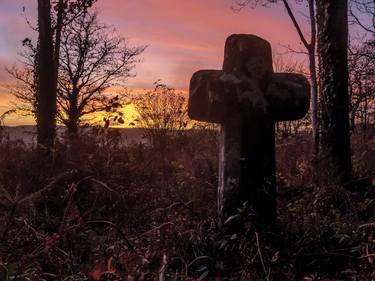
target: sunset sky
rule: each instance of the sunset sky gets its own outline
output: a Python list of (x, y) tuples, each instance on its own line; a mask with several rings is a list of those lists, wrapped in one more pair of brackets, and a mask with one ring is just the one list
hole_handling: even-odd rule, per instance
[[(170, 86), (187, 91), (189, 81), (192, 74), (199, 69), (212, 68), (221, 68), (223, 57), (223, 48), (226, 37), (234, 33), (248, 33), (255, 34), (271, 42), (274, 49), (280, 52), (286, 51), (281, 45), (290, 45), (297, 49), (301, 48), (297, 35), (281, 3), (268, 8), (245, 9), (239, 13), (233, 12), (231, 8), (235, 0), (190, 0), (186, 1), (176, 0), (99, 0), (96, 6), (100, 13), (100, 18), (102, 22), (117, 28), (118, 32), (127, 38), (132, 45), (149, 45), (142, 57), (144, 61), (138, 65), (135, 70), (137, 77), (128, 81), (129, 88), (151, 88), (153, 82), (159, 79)], [(36, 38), (36, 33), (28, 27), (22, 12), (22, 7), (26, 7), (26, 14), (32, 25), (36, 24), (36, 0), (0, 0), (0, 85), (8, 84), (12, 82), (4, 69), (16, 63), (19, 58), (17, 54), (22, 50), (21, 40), (27, 37)], [(0, 88), (0, 113), (5, 111), (9, 106), (11, 98), (4, 88)], [(32, 124), (32, 119), (13, 116), (7, 120), (6, 125)], [(293, 5), (294, 11), (301, 11), (297, 15), (306, 32), (308, 23), (303, 15), (304, 5)]]

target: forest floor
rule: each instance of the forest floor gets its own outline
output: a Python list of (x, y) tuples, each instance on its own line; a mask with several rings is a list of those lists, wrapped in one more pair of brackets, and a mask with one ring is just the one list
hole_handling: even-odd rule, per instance
[(307, 280), (375, 280), (375, 182), (370, 183), (375, 174), (375, 130), (353, 136), (353, 168), (356, 181), (344, 187), (333, 184), (332, 176), (311, 157), (311, 144), (307, 135), (298, 135), (277, 139), (278, 217), (275, 227), (264, 229), (255, 223), (251, 209), (246, 205), (238, 209), (238, 214), (222, 230), (216, 227), (216, 199), (218, 148), (216, 131), (198, 130), (164, 139), (162, 143), (150, 140), (158, 149), (144, 143), (125, 145), (119, 132), (115, 130), (108, 131), (92, 128), (78, 138), (57, 144), (52, 168), (38, 162), (34, 151), (21, 141), (4, 138), (0, 141), (0, 281), (53, 280), (75, 281), (88, 280), (250, 280)]

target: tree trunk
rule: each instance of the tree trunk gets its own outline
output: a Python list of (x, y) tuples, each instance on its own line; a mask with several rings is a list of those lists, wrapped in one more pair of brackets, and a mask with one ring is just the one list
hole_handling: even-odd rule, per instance
[(73, 135), (77, 134), (78, 130), (79, 113), (78, 104), (78, 93), (76, 89), (74, 88), (72, 91), (71, 95), (69, 98), (69, 110), (68, 123), (67, 127), (69, 135)]
[(309, 67), (310, 71), (311, 89), (311, 114), (312, 130), (313, 136), (314, 154), (317, 155), (319, 154), (319, 130), (318, 107), (318, 85), (316, 71), (315, 50), (315, 46), (313, 50), (309, 50)]
[(309, 61), (309, 66), (311, 85), (311, 117), (313, 137), (314, 154), (318, 156), (319, 150), (319, 129), (318, 106), (318, 84), (317, 75), (315, 53), (316, 55), (316, 17), (314, 4), (314, 0), (308, 0), (309, 9), (310, 23), (311, 35), (311, 39), (310, 43), (308, 47)]
[(354, 133), (355, 129), (355, 123), (356, 111), (354, 110), (351, 111), (350, 120), (350, 128), (352, 133)]
[[(363, 108), (364, 114), (364, 121), (362, 127), (363, 132), (365, 132), (367, 128), (368, 120), (368, 104), (367, 95), (366, 97), (365, 95), (364, 102), (364, 110)], [(366, 89), (366, 95), (368, 94), (368, 89)]]
[(317, 0), (318, 43), (319, 65), (320, 88), (322, 100), (322, 129), (321, 142), (323, 150), (330, 162), (332, 169), (331, 173), (334, 179), (339, 179), (340, 182), (344, 182), (350, 179), (351, 173), (351, 152), (350, 141), (349, 118), (348, 69), (348, 60), (347, 56), (348, 48), (348, 7), (347, 0)]
[(351, 75), (349, 73), (348, 85), (349, 83), (349, 97), (350, 105), (349, 109), (350, 115), (350, 130), (351, 134), (354, 133), (355, 127), (355, 106), (353, 103), (353, 86), (354, 82), (352, 79)]
[(65, 10), (65, 4), (63, 0), (59, 0), (57, 8), (58, 9), (57, 16), (55, 37), (54, 52), (53, 56), (54, 64), (54, 85), (55, 89), (57, 89), (58, 83), (59, 61), (60, 57), (60, 50), (61, 40), (63, 25), (63, 21)]
[(69, 135), (73, 135), (72, 136), (77, 134), (78, 130), (77, 118), (76, 118), (73, 116), (69, 116), (68, 125), (67, 123), (67, 128)]
[(50, 0), (38, 0), (38, 22), (39, 40), (37, 61), (38, 67), (37, 110), (37, 149), (43, 154), (51, 155), (53, 149), (56, 130), (56, 88), (54, 84), (54, 59), (53, 34), (51, 24), (51, 7)]
[(290, 18), (299, 36), (302, 43), (306, 49), (308, 53), (309, 65), (310, 76), (311, 82), (311, 117), (313, 137), (313, 143), (314, 153), (316, 156), (319, 152), (319, 129), (318, 106), (318, 86), (316, 68), (316, 62), (315, 58), (316, 48), (316, 16), (314, 4), (314, 0), (308, 0), (308, 5), (310, 21), (310, 25), (311, 37), (310, 42), (307, 41), (295, 17), (287, 0), (283, 0), (284, 7), (285, 7)]

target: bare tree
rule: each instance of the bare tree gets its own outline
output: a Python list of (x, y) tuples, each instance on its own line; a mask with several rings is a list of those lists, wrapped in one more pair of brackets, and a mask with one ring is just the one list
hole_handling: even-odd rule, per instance
[(351, 3), (350, 8), (350, 14), (356, 24), (361, 27), (364, 31), (375, 36), (375, 1), (371, 0), (351, 0), (350, 3)]
[(348, 9), (347, 0), (335, 1), (337, 0), (317, 0), (318, 45), (320, 86), (322, 101), (322, 146), (331, 164), (332, 171), (332, 176), (338, 179), (342, 182), (349, 180), (351, 176), (351, 152), (350, 141), (349, 118), (348, 69)]
[[(97, 12), (90, 12), (87, 7), (84, 12), (77, 12), (64, 23), (64, 27), (61, 32), (59, 56), (59, 71), (57, 76), (57, 93), (56, 97), (58, 121), (65, 125), (70, 133), (76, 133), (81, 122), (86, 116), (99, 111), (112, 112), (117, 110), (124, 102), (124, 95), (117, 93), (111, 94), (107, 91), (109, 87), (123, 86), (122, 82), (132, 76), (131, 71), (139, 60), (139, 55), (144, 51), (145, 47), (130, 47), (126, 39), (116, 33), (114, 29), (98, 22)], [(25, 39), (24, 43), (28, 51), (23, 53), (23, 68), (19, 69), (15, 67), (7, 70), (16, 80), (18, 85), (11, 87), (11, 91), (18, 101), (16, 108), (20, 113), (33, 115), (37, 113), (36, 85), (37, 74), (35, 64), (35, 59), (37, 52), (29, 39)], [(122, 118), (115, 120), (121, 122)]]
[(13, 109), (11, 109), (4, 112), (5, 113), (0, 114), (0, 144), (3, 141), (5, 133), (4, 135), (4, 120), (10, 115), (16, 112), (15, 111), (14, 109)]
[(317, 33), (316, 26), (316, 13), (314, 4), (315, 0), (297, 0), (294, 2), (300, 3), (305, 2), (307, 5), (309, 14), (308, 16), (310, 23), (310, 38), (307, 38), (304, 34), (300, 25), (294, 13), (288, 0), (235, 0), (237, 7), (240, 9), (250, 5), (254, 7), (258, 5), (266, 6), (277, 3), (282, 2), (291, 21), (295, 28), (301, 42), (306, 50), (306, 54), (308, 55), (309, 63), (309, 69), (311, 85), (311, 120), (313, 136), (314, 148), (315, 155), (319, 152), (319, 130), (318, 107), (318, 83), (316, 61), (316, 37)]
[[(30, 64), (27, 62), (28, 60), (23, 61), (23, 68), (21, 68), (14, 66), (10, 68), (6, 68), (6, 70), (15, 80), (15, 84), (9, 85), (7, 88), (10, 93), (17, 99), (13, 102), (12, 107), (19, 115), (26, 116), (32, 116), (36, 119), (36, 97), (37, 87), (35, 71), (36, 69), (34, 65), (35, 61), (31, 59), (32, 63)], [(29, 59), (31, 57), (25, 56)]]
[(38, 45), (36, 59), (36, 73), (37, 77), (36, 92), (36, 110), (37, 132), (37, 140), (38, 150), (49, 153), (50, 155), (53, 146), (55, 135), (56, 98), (56, 88), (54, 85), (54, 75), (55, 71), (54, 58), (54, 52), (53, 35), (51, 19), (51, 5), (50, 0), (38, 0)]
[[(54, 1), (48, 0), (38, 0), (38, 43), (36, 48), (33, 48), (35, 59), (34, 69), (35, 73), (34, 79), (35, 85), (35, 101), (37, 128), (37, 146), (39, 151), (43, 154), (51, 155), (54, 145), (54, 141), (56, 130), (56, 113), (57, 81), (59, 65), (61, 34), (63, 29), (66, 24), (84, 11), (93, 4), (94, 0), (75, 0), (77, 1), (63, 0)], [(27, 44), (31, 45), (31, 41), (26, 39)]]
[(355, 130), (356, 121), (360, 121), (362, 130), (365, 130), (370, 122), (371, 112), (375, 106), (374, 102), (375, 98), (375, 44), (371, 41), (367, 41), (358, 46), (353, 46), (350, 48), (349, 59), (349, 91), (351, 99), (350, 118), (351, 129)]
[(173, 134), (178, 133), (187, 127), (188, 123), (187, 112), (187, 106), (186, 99), (183, 93), (178, 92), (174, 89), (167, 86), (159, 81), (154, 83), (154, 88), (134, 98), (133, 102), (140, 117), (136, 120), (140, 126), (147, 129), (146, 136), (155, 147), (162, 149), (165, 147), (168, 136), (173, 136)]
[(374, 83), (374, 79), (375, 75), (374, 71), (375, 55), (375, 2), (372, 0), (350, 0), (350, 14), (354, 23), (364, 31), (364, 35), (356, 46), (351, 48), (350, 59), (350, 74), (351, 81), (350, 93), (352, 98), (351, 111), (351, 123), (353, 129), (356, 121), (356, 120), (360, 120), (362, 129), (366, 129), (367, 124), (371, 122), (371, 117), (375, 120)]
[(289, 56), (278, 54), (274, 52), (273, 53), (272, 55), (273, 59), (273, 65), (274, 71), (279, 72), (284, 72), (289, 73), (294, 72), (292, 73), (306, 74), (306, 71), (305, 64), (302, 62), (295, 60), (293, 55), (289, 55)]
[(93, 13), (87, 12), (73, 20), (64, 30), (61, 43), (60, 72), (58, 83), (58, 116), (62, 123), (66, 125), (70, 133), (76, 133), (81, 120), (85, 116), (92, 113), (100, 111), (107, 111), (112, 107), (116, 107), (120, 106), (120, 97), (115, 98), (116, 102), (111, 101), (115, 97), (104, 94), (109, 87), (114, 87), (128, 78), (132, 76), (131, 71), (139, 60), (139, 55), (144, 51), (145, 47), (130, 47), (125, 39), (121, 36), (117, 36), (114, 30), (98, 22), (97, 13)]

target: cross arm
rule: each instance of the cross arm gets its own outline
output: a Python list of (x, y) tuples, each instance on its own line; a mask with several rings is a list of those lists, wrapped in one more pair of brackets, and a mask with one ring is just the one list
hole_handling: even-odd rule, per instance
[[(238, 78), (233, 74), (229, 74), (219, 70), (202, 70), (194, 73), (190, 82), (188, 114), (191, 119), (208, 122), (219, 123), (223, 123), (226, 118), (240, 109), (239, 103), (243, 103), (241, 97), (248, 92), (246, 89), (250, 89), (252, 84), (248, 81), (244, 81)], [(289, 73), (273, 73), (264, 93), (264, 100), (257, 92), (253, 90), (248, 93), (246, 98), (251, 102), (256, 103), (261, 97), (264, 101), (264, 113), (269, 116), (275, 121), (283, 121), (300, 119), (306, 114), (309, 108), (310, 98), (310, 88), (309, 83), (305, 76), (299, 74)]]
[(232, 94), (236, 92), (236, 82), (241, 82), (233, 75), (227, 74), (220, 70), (202, 70), (195, 73), (192, 77), (190, 82), (189, 93), (188, 114), (191, 119), (208, 122), (218, 123), (222, 123), (228, 115), (233, 107), (236, 103), (236, 96)]
[(268, 103), (268, 111), (271, 117), (276, 121), (283, 121), (296, 120), (301, 118), (308, 112), (310, 101), (310, 88), (309, 83), (306, 77), (300, 74), (290, 73), (274, 73), (271, 79), (266, 92), (265, 97)]

